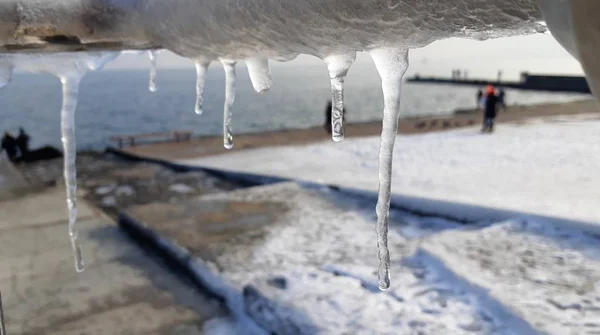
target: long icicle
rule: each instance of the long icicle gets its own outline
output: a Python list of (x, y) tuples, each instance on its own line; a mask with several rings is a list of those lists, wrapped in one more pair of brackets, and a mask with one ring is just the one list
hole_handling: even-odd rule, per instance
[(77, 212), (77, 191), (76, 168), (75, 164), (76, 156), (75, 127), (75, 113), (77, 104), (79, 84), (81, 76), (61, 76), (62, 90), (61, 128), (64, 157), (64, 176), (67, 196), (68, 218), (68, 226), (70, 239), (73, 250), (75, 254), (75, 267), (77, 272), (81, 272), (85, 269), (80, 244), (78, 240), (78, 232), (76, 228)]
[(343, 113), (344, 109), (344, 82), (350, 66), (354, 63), (356, 56), (356, 52), (349, 52), (351, 53), (340, 54), (336, 54), (325, 57), (324, 60), (327, 66), (330, 78), (332, 97), (331, 123), (332, 131), (332, 141), (339, 142), (344, 139)]
[(379, 261), (380, 261), (378, 272), (380, 290), (387, 290), (390, 286), (390, 258), (388, 246), (389, 214), (391, 194), (392, 162), (394, 145), (397, 134), (400, 109), (400, 102), (402, 79), (408, 67), (408, 49), (382, 49), (370, 50), (372, 58), (381, 78), (384, 101), (384, 105), (381, 140), (379, 152), (379, 183), (378, 198), (376, 209), (378, 219), (376, 229)]
[(203, 93), (205, 82), (205, 76), (208, 68), (210, 64), (210, 61), (202, 60), (195, 60), (196, 78), (196, 96), (195, 113), (199, 115), (203, 114)]
[(272, 85), (272, 78), (270, 69), (268, 59), (263, 57), (256, 57), (245, 60), (247, 66), (249, 75), (254, 89), (258, 93), (262, 94), (269, 90)]
[(228, 60), (221, 60), (225, 73), (225, 78), (226, 84), (225, 89), (225, 97), (223, 121), (223, 131), (224, 147), (227, 149), (231, 149), (233, 146), (232, 121), (232, 112), (233, 106), (235, 99), (235, 93), (236, 75), (235, 68), (236, 62)]
[(149, 91), (154, 92), (156, 92), (157, 88), (156, 84), (157, 70), (157, 58), (159, 51), (155, 50), (149, 50), (148, 53), (150, 61), (150, 66), (149, 87)]

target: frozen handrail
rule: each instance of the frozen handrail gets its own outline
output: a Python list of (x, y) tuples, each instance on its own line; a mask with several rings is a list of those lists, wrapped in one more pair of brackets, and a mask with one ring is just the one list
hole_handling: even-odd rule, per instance
[(91, 51), (100, 50), (105, 51), (135, 49), (147, 49), (159, 47), (148, 40), (144, 35), (144, 27), (134, 20), (139, 13), (136, 7), (145, 1), (109, 0), (1, 0), (0, 5), (0, 53), (27, 52), (58, 52)]
[(3, 307), (2, 302), (2, 295), (0, 290), (0, 335), (6, 335), (4, 315)]
[[(283, 0), (252, 0), (246, 1), (216, 0), (1, 0), (0, 5), (0, 53), (15, 52), (45, 52), (144, 49), (166, 48), (189, 57), (200, 54), (234, 58), (245, 58), (252, 54), (330, 53), (330, 49), (347, 50), (364, 50), (390, 43), (402, 42), (415, 45), (425, 45), (437, 39), (454, 36), (481, 38), (534, 32), (535, 23), (543, 18), (536, 0), (456, 0), (435, 1), (413, 0), (333, 0), (311, 1)], [(183, 40), (187, 42), (185, 47), (180, 44)]]

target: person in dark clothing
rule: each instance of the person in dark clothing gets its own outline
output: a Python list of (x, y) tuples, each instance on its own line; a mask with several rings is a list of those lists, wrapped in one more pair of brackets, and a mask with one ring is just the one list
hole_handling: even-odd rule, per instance
[(2, 137), (0, 153), (3, 151), (6, 151), (9, 159), (13, 162), (15, 162), (17, 158), (18, 154), (18, 147), (16, 139), (8, 132), (5, 132), (3, 139)]
[[(329, 135), (333, 134), (332, 133), (332, 124), (331, 126), (332, 118), (332, 108), (333, 108), (331, 99), (328, 103), (328, 104), (325, 110), (325, 119), (324, 128)], [(342, 122), (345, 122), (346, 108), (344, 108), (342, 112)]]
[(30, 136), (26, 133), (25, 132), (23, 128), (19, 128), (19, 134), (16, 139), (17, 145), (20, 151), (20, 156), (24, 156), (29, 153), (29, 144)]
[(499, 91), (498, 96), (498, 107), (502, 110), (500, 111), (504, 112), (506, 111), (505, 98), (506, 94), (504, 90), (504, 89), (501, 88)]
[(496, 116), (496, 110), (498, 102), (498, 98), (495, 93), (495, 89), (492, 85), (488, 85), (486, 89), (486, 97), (484, 107), (484, 120), (483, 125), (482, 132), (493, 132), (494, 128), (494, 124)]

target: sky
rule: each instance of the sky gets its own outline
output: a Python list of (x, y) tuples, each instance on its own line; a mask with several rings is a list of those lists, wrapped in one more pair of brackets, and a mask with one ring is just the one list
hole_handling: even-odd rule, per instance
[[(518, 79), (521, 71), (528, 71), (532, 73), (561, 74), (584, 74), (578, 62), (558, 44), (550, 34), (535, 34), (537, 35), (522, 36), (480, 41), (453, 38), (435, 42), (424, 48), (410, 50), (410, 65), (408, 75), (418, 74), (423, 75), (450, 76), (452, 69), (467, 69), (469, 78), (495, 78), (499, 70), (503, 70), (503, 79)], [(146, 54), (125, 54), (108, 65), (108, 69), (142, 69), (150, 66)], [(282, 66), (293, 70), (313, 68), (317, 69), (324, 68), (323, 62), (315, 57), (302, 55), (293, 61), (286, 63), (272, 62), (272, 66)], [(158, 59), (158, 65), (160, 69), (173, 68), (193, 68), (191, 61), (169, 52), (162, 52)], [(364, 53), (360, 53), (353, 67), (373, 67), (370, 57)]]

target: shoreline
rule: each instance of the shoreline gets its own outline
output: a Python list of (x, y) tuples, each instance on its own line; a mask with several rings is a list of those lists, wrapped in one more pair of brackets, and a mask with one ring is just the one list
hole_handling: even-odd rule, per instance
[[(190, 141), (180, 142), (158, 142), (138, 145), (133, 147), (125, 147), (121, 150), (132, 154), (161, 159), (175, 160), (227, 154), (238, 151), (256, 148), (306, 144), (330, 140), (330, 136), (325, 131), (323, 126), (301, 129), (289, 129), (256, 133), (238, 134), (234, 135), (234, 147), (230, 150), (224, 150), (222, 143), (222, 136), (212, 136), (194, 137)], [(497, 123), (517, 123), (531, 119), (557, 116), (596, 113), (600, 112), (599, 106), (594, 99), (563, 103), (543, 104), (527, 106), (507, 106), (507, 112), (498, 112)], [(398, 134), (407, 135), (450, 130), (467, 127), (479, 127), (482, 116), (478, 110), (463, 111), (447, 116), (434, 116), (404, 119), (399, 120)], [(351, 123), (346, 125), (345, 134), (347, 138), (357, 137), (378, 136), (381, 131), (381, 121), (362, 123)]]

